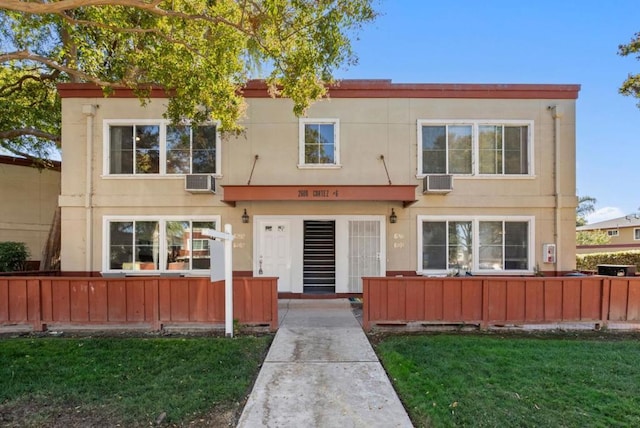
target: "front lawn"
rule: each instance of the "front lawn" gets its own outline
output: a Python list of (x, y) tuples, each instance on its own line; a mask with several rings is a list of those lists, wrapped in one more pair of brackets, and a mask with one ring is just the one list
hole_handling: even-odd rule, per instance
[(222, 421), (232, 419), (249, 391), (273, 336), (252, 337), (242, 336), (231, 339), (218, 337), (160, 338), (27, 338), (0, 340), (0, 425), (9, 426), (148, 426), (157, 422), (196, 426), (214, 426), (211, 419)]
[(376, 350), (382, 361), (416, 427), (451, 427), (456, 426), (485, 427), (583, 427), (640, 426), (640, 341), (637, 336), (624, 338), (611, 334), (571, 334), (541, 336), (440, 334), (416, 336), (387, 336), (376, 345)]

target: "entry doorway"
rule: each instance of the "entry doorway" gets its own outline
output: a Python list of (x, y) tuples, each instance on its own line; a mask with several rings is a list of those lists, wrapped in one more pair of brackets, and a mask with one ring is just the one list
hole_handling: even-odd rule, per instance
[(336, 241), (335, 232), (336, 226), (334, 220), (304, 220), (303, 225), (303, 292), (312, 294), (315, 293), (334, 293), (336, 281)]
[(385, 275), (386, 263), (385, 217), (380, 215), (254, 215), (253, 276), (278, 276), (278, 292), (302, 294), (362, 293), (362, 277)]
[(289, 220), (281, 219), (279, 220), (264, 220), (258, 221), (259, 235), (260, 236), (257, 255), (257, 262), (254, 273), (255, 276), (269, 276), (278, 277), (278, 291), (290, 291), (291, 283), (291, 249), (290, 245), (291, 239), (291, 226)]

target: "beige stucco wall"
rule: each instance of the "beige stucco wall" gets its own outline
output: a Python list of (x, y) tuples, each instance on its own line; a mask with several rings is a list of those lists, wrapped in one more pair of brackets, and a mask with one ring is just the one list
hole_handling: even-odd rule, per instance
[(25, 243), (30, 251), (30, 260), (40, 260), (42, 251), (46, 242), (54, 216), (60, 192), (60, 171), (46, 169), (40, 170), (34, 167), (12, 164), (0, 163), (0, 201), (0, 241), (13, 241)]
[[(539, 263), (542, 270), (571, 271), (575, 266), (575, 100), (425, 99), (334, 99), (317, 103), (308, 110), (309, 118), (338, 118), (340, 122), (340, 143), (341, 169), (298, 169), (298, 119), (293, 115), (291, 101), (259, 98), (250, 99), (245, 122), (246, 132), (238, 137), (224, 138), (222, 145), (222, 172), (217, 181), (220, 186), (217, 195), (185, 193), (183, 179), (179, 177), (124, 178), (103, 176), (103, 119), (160, 119), (164, 110), (163, 100), (156, 99), (143, 109), (136, 99), (84, 99), (64, 98), (63, 115), (62, 232), (62, 268), (66, 271), (84, 271), (86, 215), (92, 215), (92, 262), (89, 270), (100, 271), (102, 267), (102, 217), (109, 215), (221, 215), (221, 223), (230, 223), (240, 237), (234, 252), (234, 270), (250, 271), (254, 268), (252, 240), (254, 223), (242, 224), (240, 218), (244, 208), (251, 215), (389, 215), (393, 207), (399, 219), (396, 224), (386, 224), (387, 271), (415, 271), (417, 267), (417, 215), (472, 215), (535, 216), (535, 259), (541, 258), (543, 243), (559, 243), (559, 265)], [(533, 176), (527, 177), (454, 177), (454, 191), (445, 195), (422, 195), (422, 182), (417, 177), (417, 123), (418, 119), (451, 120), (532, 120), (534, 124)], [(260, 155), (250, 184), (257, 185), (293, 184), (298, 185), (322, 184), (327, 185), (387, 184), (387, 176), (379, 156), (384, 155), (392, 183), (416, 185), (416, 203), (406, 208), (396, 202), (250, 202), (231, 207), (224, 203), (224, 184), (245, 185), (249, 178), (255, 155)], [(91, 209), (87, 208), (85, 167), (87, 124), (92, 119), (82, 113), (83, 105), (98, 105), (93, 119)], [(560, 229), (556, 230), (554, 122), (549, 105), (557, 105), (562, 114), (559, 122), (560, 193)]]

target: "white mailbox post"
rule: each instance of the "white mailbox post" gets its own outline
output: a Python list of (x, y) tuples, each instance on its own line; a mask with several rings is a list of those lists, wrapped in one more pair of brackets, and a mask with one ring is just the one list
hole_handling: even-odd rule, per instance
[(210, 273), (212, 282), (223, 280), (225, 281), (225, 335), (229, 337), (233, 337), (233, 290), (232, 267), (232, 243), (233, 239), (232, 228), (231, 224), (225, 224), (223, 233), (213, 229), (203, 229), (202, 234), (210, 238), (209, 242), (210, 256)]

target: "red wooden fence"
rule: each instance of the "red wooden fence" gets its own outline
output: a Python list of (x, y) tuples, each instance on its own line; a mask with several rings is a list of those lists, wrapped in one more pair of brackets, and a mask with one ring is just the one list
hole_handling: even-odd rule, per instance
[[(159, 331), (164, 325), (207, 324), (225, 324), (225, 293), (223, 281), (213, 283), (207, 278), (173, 278), (151, 277), (103, 278), (23, 277), (0, 278), (0, 324), (29, 325), (40, 331), (54, 325), (103, 326), (107, 325), (147, 327)], [(239, 277), (233, 279), (233, 317), (241, 324), (267, 324), (273, 332), (277, 329), (278, 322), (277, 299), (277, 278), (261, 278)]]
[(535, 324), (569, 322), (595, 322), (606, 326), (608, 322), (640, 322), (640, 278), (590, 276), (586, 277), (545, 277), (435, 278), (411, 277), (363, 278), (363, 324), (366, 331), (376, 324), (432, 323), (451, 324), (477, 324), (484, 328), (493, 325), (516, 324)]

